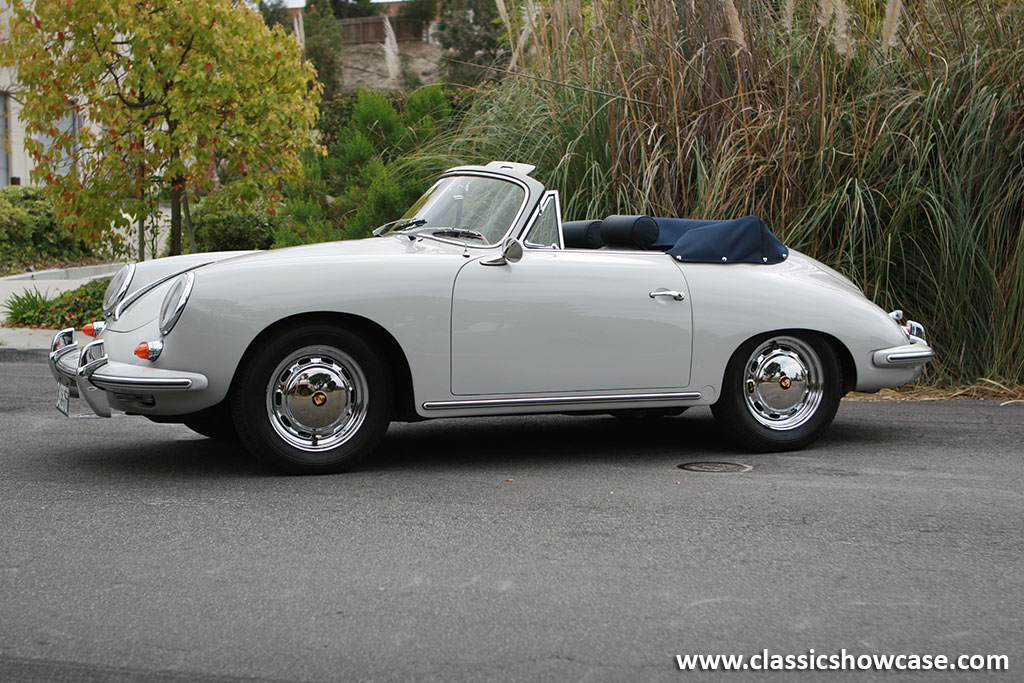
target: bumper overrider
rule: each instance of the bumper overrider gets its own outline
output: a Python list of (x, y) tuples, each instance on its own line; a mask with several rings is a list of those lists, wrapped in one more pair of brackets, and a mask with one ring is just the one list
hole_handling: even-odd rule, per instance
[(208, 386), (205, 375), (146, 367), (110, 360), (106, 353), (103, 340), (96, 340), (79, 349), (74, 339), (74, 328), (67, 328), (57, 333), (52, 340), (48, 360), (50, 370), (57, 382), (69, 387), (71, 398), (83, 397), (92, 411), (100, 417), (111, 417), (109, 394), (120, 403), (130, 405), (144, 411), (147, 406), (155, 406), (160, 394), (204, 389)]

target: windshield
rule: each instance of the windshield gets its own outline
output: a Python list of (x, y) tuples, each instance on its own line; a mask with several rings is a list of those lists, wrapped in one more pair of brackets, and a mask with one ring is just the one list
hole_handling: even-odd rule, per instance
[(425, 233), (489, 245), (499, 243), (510, 228), (526, 198), (525, 190), (514, 182), (493, 178), (466, 175), (442, 178), (429, 189), (406, 213), (402, 218), (387, 226), (382, 232), (408, 232)]

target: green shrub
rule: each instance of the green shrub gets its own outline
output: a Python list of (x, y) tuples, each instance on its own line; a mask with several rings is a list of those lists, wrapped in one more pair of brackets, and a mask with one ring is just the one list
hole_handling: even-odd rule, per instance
[(50, 303), (46, 298), (36, 287), (19, 294), (15, 293), (4, 303), (4, 307), (7, 311), (7, 322), (8, 326), (28, 327), (40, 325), (45, 320)]
[(383, 94), (366, 90), (360, 90), (357, 95), (349, 126), (352, 133), (361, 133), (367, 137), (378, 151), (385, 152), (399, 145), (402, 141), (404, 130), (402, 119), (387, 96)]
[(28, 290), (21, 294), (12, 295), (4, 305), (8, 312), (7, 326), (36, 327), (50, 329), (62, 329), (66, 327), (80, 328), (87, 323), (103, 318), (102, 305), (103, 297), (110, 278), (101, 278), (87, 283), (76, 289), (61, 293), (56, 298), (49, 300), (36, 289)]
[(279, 230), (284, 219), (276, 214), (276, 210), (262, 201), (244, 205), (226, 205), (219, 203), (214, 199), (207, 198), (191, 211), (196, 244), (199, 251), (222, 251), (233, 250), (268, 249), (273, 245), (275, 232)]
[(402, 177), (397, 173), (393, 164), (389, 165), (378, 159), (374, 159), (363, 168), (357, 182), (353, 184), (342, 200), (346, 204), (354, 207), (352, 213), (345, 219), (345, 238), (356, 239), (368, 237), (374, 228), (401, 216), (422, 193), (425, 188), (422, 183), (417, 183)]
[(431, 23), (437, 14), (438, 0), (407, 0), (400, 7), (399, 15), (400, 17), (412, 20), (416, 31), (421, 34), (426, 27)]
[(417, 89), (411, 93), (405, 103), (404, 117), (412, 135), (414, 142), (425, 140), (439, 129), (451, 115), (451, 108), (442, 88), (436, 85)]
[(284, 212), (288, 220), (281, 221), (274, 233), (274, 244), (275, 248), (330, 241), (336, 239), (340, 236), (335, 228), (325, 215), (322, 205), (315, 199), (294, 198), (286, 200)]
[(0, 272), (26, 265), (33, 265), (54, 261), (65, 261), (83, 258), (92, 255), (90, 247), (68, 230), (62, 229), (55, 223), (52, 205), (39, 188), (30, 186), (12, 186), (0, 188)]
[(344, 37), (343, 27), (337, 22), (329, 4), (324, 2), (308, 2), (303, 17), (305, 31), (305, 56), (315, 67), (318, 80), (324, 85), (323, 100), (330, 100), (336, 97), (338, 91), (342, 84), (342, 65), (340, 52)]
[[(442, 5), (438, 34), (441, 45), (449, 55), (461, 62), (486, 66), (507, 62), (508, 46), (503, 40), (506, 35), (506, 28), (501, 21), (496, 3), (490, 0), (449, 0)], [(471, 85), (475, 85), (486, 79), (499, 78), (500, 74), (489, 70), (446, 61), (443, 66), (449, 82)]]
[(338, 172), (346, 175), (358, 168), (377, 155), (377, 151), (367, 135), (361, 131), (353, 131), (348, 135), (342, 138), (330, 149), (330, 158), (333, 163), (339, 164)]

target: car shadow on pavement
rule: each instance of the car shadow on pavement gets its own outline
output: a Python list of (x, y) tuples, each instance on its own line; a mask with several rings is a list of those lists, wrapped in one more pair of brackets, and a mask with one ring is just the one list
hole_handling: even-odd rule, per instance
[(605, 415), (575, 416), (555, 415), (490, 418), (453, 418), (392, 426), (377, 453), (359, 468), (363, 471), (379, 471), (426, 467), (477, 467), (504, 466), (511, 463), (553, 467), (582, 463), (679, 463), (697, 460), (735, 460), (752, 463), (795, 456), (836, 457), (854, 449), (869, 448), (914, 436), (905, 426), (847, 419), (841, 414), (819, 441), (799, 451), (763, 454), (736, 447), (721, 431), (707, 408), (693, 408), (681, 416), (649, 419), (626, 419)]
[(587, 463), (657, 464), (669, 462), (673, 465), (691, 460), (749, 459), (766, 457), (737, 448), (723, 436), (707, 410), (695, 409), (682, 416), (650, 419), (622, 419), (606, 415), (590, 416), (540, 416), (481, 419), (450, 419), (393, 426), (376, 454), (361, 467), (365, 472), (429, 467), (486, 468), (511, 464), (550, 467)]
[(189, 434), (182, 437), (149, 442), (132, 447), (120, 448), (108, 444), (100, 448), (79, 446), (70, 465), (93, 474), (101, 473), (107, 478), (212, 479), (225, 479), (278, 476), (273, 469), (252, 456), (239, 441), (207, 439)]
[[(721, 433), (707, 409), (695, 409), (682, 416), (647, 419), (618, 418), (607, 415), (570, 416), (548, 415), (464, 419), (457, 418), (393, 424), (376, 452), (354, 470), (359, 473), (461, 469), (467, 472), (517, 466), (556, 468), (585, 463), (673, 465), (696, 460), (724, 460), (765, 464), (789, 456), (823, 455), (831, 458), (841, 454), (851, 446), (870, 446), (893, 441), (895, 426), (838, 420), (818, 443), (795, 453), (757, 454), (737, 448)], [(277, 476), (276, 471), (249, 454), (240, 442), (206, 439), (176, 426), (173, 434), (129, 447), (107, 444), (102, 447), (80, 446), (72, 462), (74, 467), (116, 478), (228, 479)]]

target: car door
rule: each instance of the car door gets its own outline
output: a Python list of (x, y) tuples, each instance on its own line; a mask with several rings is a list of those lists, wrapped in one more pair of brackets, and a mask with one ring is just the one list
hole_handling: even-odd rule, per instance
[(515, 395), (557, 392), (614, 392), (687, 387), (689, 382), (692, 335), (691, 311), (684, 275), (671, 258), (662, 252), (585, 250), (563, 250), (556, 247), (533, 248), (529, 245), (549, 243), (547, 237), (531, 239), (532, 228), (524, 240), (527, 246), (520, 262), (486, 266), (494, 257), (475, 258), (460, 269), (453, 288), (451, 343), (452, 394), (457, 395)]

